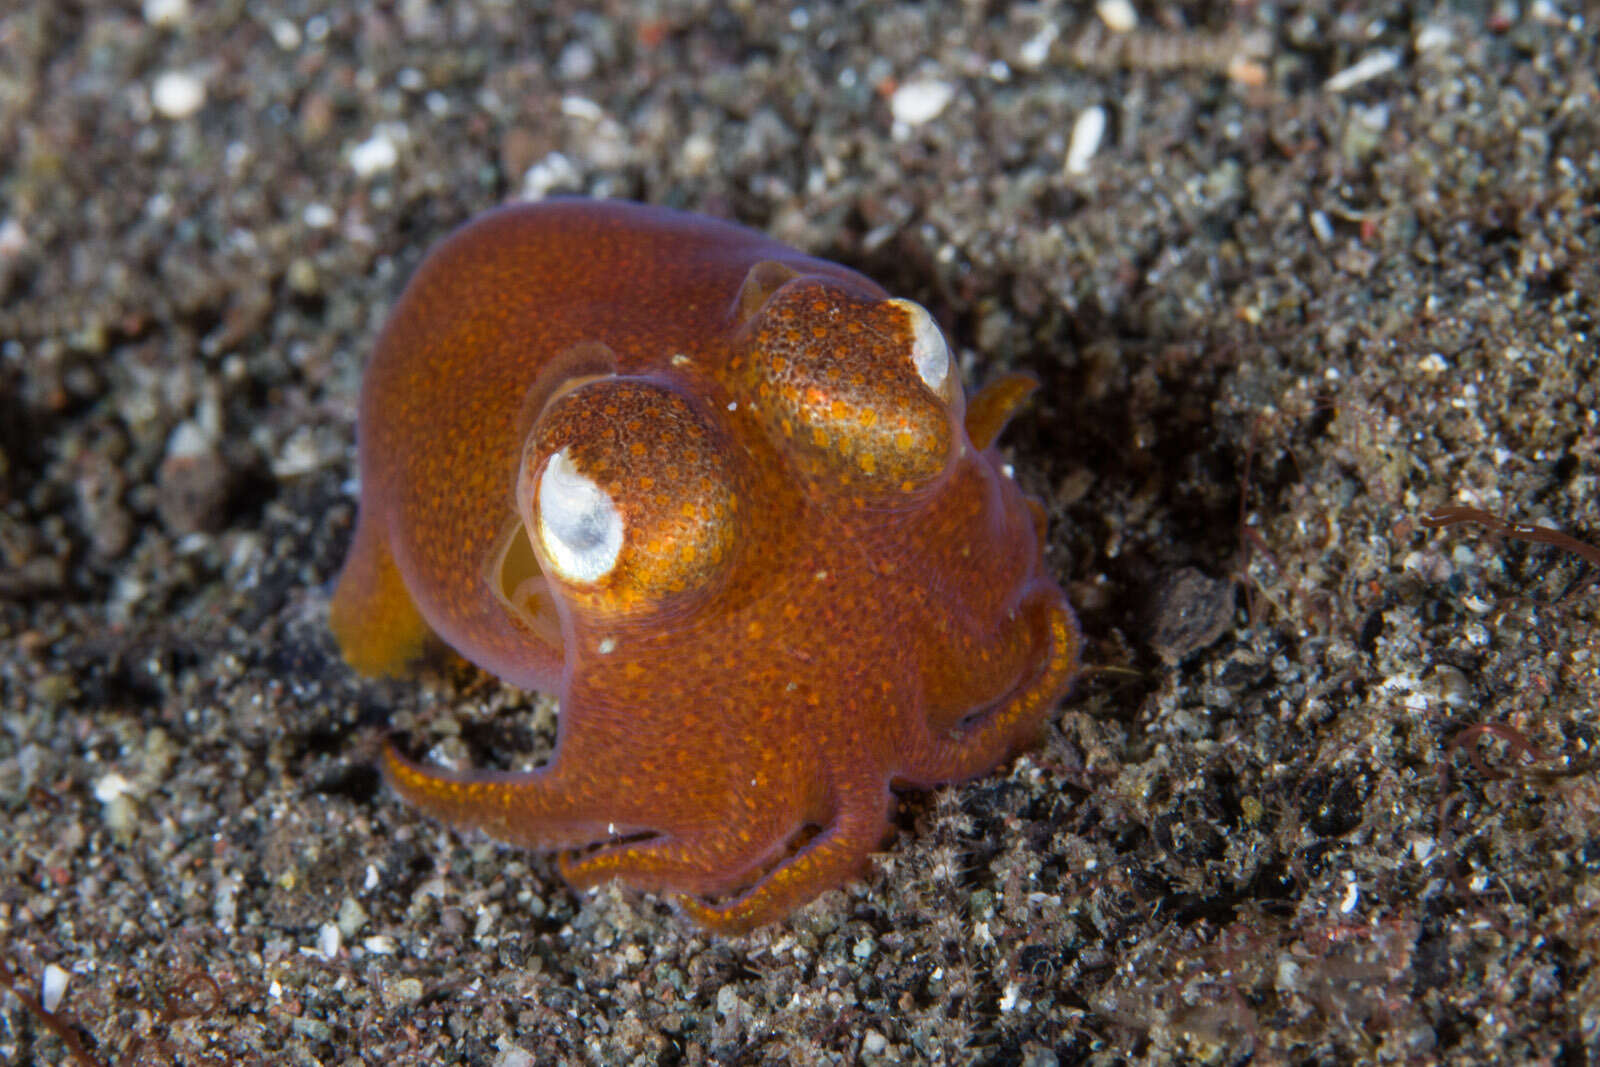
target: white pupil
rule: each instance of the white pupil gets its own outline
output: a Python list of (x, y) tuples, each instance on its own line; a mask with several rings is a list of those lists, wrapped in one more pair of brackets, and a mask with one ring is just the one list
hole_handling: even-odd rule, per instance
[(918, 374), (927, 387), (935, 393), (943, 395), (951, 369), (951, 356), (945, 339), (929, 313), (919, 305), (907, 300), (896, 300), (909, 315), (912, 332), (912, 344), (911, 359)]
[(623, 543), (623, 520), (612, 499), (592, 481), (579, 472), (563, 448), (552, 457), (540, 478), (538, 494), (539, 537), (551, 564), (562, 578), (575, 582), (592, 582), (606, 575), (615, 565)]

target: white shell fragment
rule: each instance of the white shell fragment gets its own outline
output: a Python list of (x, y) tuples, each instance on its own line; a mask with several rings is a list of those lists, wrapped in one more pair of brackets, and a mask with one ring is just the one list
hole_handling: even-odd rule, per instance
[(70, 973), (56, 964), (52, 963), (45, 966), (42, 977), (40, 1002), (45, 1011), (54, 1012), (60, 1007), (70, 978)]
[(1060, 31), (1056, 23), (1048, 21), (1039, 27), (1037, 32), (1019, 47), (1017, 55), (1018, 65), (1027, 70), (1037, 70), (1048, 60), (1051, 47), (1057, 39)]
[(537, 505), (539, 539), (550, 562), (560, 577), (570, 581), (584, 583), (596, 581), (611, 571), (619, 556), (623, 541), (623, 519), (613, 500), (595, 483), (581, 473), (571, 461), (565, 448), (551, 458), (540, 478)]
[(1129, 0), (1098, 0), (1095, 6), (1097, 14), (1109, 30), (1118, 33), (1128, 33), (1137, 28), (1138, 22), (1137, 12)]
[(1088, 108), (1081, 112), (1074, 124), (1065, 159), (1064, 169), (1067, 174), (1074, 175), (1087, 173), (1090, 161), (1098, 151), (1107, 126), (1107, 116), (1104, 108), (1097, 105)]
[(126, 795), (136, 792), (136, 785), (120, 774), (113, 771), (103, 776), (96, 781), (92, 791), (97, 801), (103, 804), (109, 804)]
[(143, 0), (142, 13), (146, 23), (154, 27), (169, 28), (180, 25), (190, 17), (190, 7), (189, 0)]
[(915, 79), (899, 86), (893, 93), (890, 100), (891, 113), (895, 121), (911, 126), (917, 126), (927, 122), (938, 116), (954, 97), (954, 87), (948, 82), (932, 79)]
[(910, 357), (921, 380), (933, 392), (944, 396), (951, 372), (951, 354), (942, 333), (930, 314), (920, 305), (908, 300), (897, 299), (890, 302), (903, 308), (909, 316), (913, 339)]
[(1337, 93), (1346, 91), (1367, 81), (1386, 75), (1399, 67), (1403, 57), (1398, 49), (1382, 49), (1367, 54), (1350, 66), (1332, 75), (1323, 85), (1327, 91)]
[(319, 929), (315, 954), (326, 961), (331, 961), (337, 958), (342, 946), (342, 934), (338, 926), (333, 923), (324, 923)]
[(369, 178), (393, 168), (399, 160), (399, 147), (392, 130), (380, 125), (368, 139), (350, 148), (347, 156), (349, 164), (359, 178)]
[(181, 71), (167, 71), (157, 76), (151, 87), (151, 102), (157, 112), (165, 118), (175, 120), (191, 116), (203, 105), (206, 94), (204, 83), (197, 76)]

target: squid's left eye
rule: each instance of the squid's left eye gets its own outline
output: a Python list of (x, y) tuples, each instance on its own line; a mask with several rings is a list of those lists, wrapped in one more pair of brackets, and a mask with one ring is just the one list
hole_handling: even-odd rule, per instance
[(900, 492), (916, 491), (945, 471), (961, 441), (963, 394), (949, 347), (931, 315), (917, 303), (902, 299), (875, 300), (818, 277), (800, 277), (780, 287), (752, 318), (745, 350), (734, 360), (756, 413), (785, 454), (811, 476), (848, 485)]
[(951, 402), (960, 388), (948, 345), (941, 331), (929, 313), (921, 305), (909, 300), (896, 298), (885, 303), (904, 312), (909, 340), (908, 358), (922, 382), (931, 392)]

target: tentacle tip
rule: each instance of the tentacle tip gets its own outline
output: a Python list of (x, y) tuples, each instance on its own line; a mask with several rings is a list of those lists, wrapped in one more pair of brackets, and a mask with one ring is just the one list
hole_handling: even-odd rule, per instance
[(379, 769), (385, 782), (394, 788), (397, 778), (417, 772), (419, 766), (401, 752), (397, 739), (402, 735), (391, 733), (382, 738), (379, 755)]
[(761, 914), (741, 906), (738, 899), (722, 905), (710, 903), (702, 898), (684, 894), (675, 894), (668, 898), (672, 905), (705, 932), (722, 937), (739, 937), (749, 933), (775, 919), (779, 916)]
[(380, 753), (379, 770), (385, 785), (406, 804), (423, 809), (437, 816), (452, 818), (452, 813), (438, 807), (442, 802), (461, 802), (467, 784), (440, 773), (440, 769), (412, 759), (402, 752), (397, 740), (401, 735), (395, 734), (384, 738)]
[(555, 857), (557, 869), (563, 880), (576, 892), (582, 895), (618, 878), (617, 873), (604, 865), (586, 861), (583, 849), (562, 849)]

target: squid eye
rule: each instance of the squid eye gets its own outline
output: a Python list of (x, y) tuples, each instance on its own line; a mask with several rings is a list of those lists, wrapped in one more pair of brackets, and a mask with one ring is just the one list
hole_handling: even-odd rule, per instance
[(953, 376), (952, 357), (946, 340), (930, 314), (920, 305), (912, 301), (898, 298), (887, 301), (888, 305), (900, 308), (908, 317), (910, 336), (910, 360), (922, 382), (934, 393), (948, 399), (947, 389)]
[(622, 550), (624, 536), (623, 519), (613, 499), (596, 483), (582, 474), (572, 462), (567, 448), (552, 456), (539, 480), (537, 526), (542, 547), (560, 577), (573, 582), (590, 583), (602, 578), (613, 569)]
[(753, 410), (784, 453), (810, 477), (884, 491), (913, 492), (945, 472), (961, 440), (962, 393), (949, 347), (930, 313), (909, 300), (876, 298), (822, 277), (800, 277), (781, 286), (751, 319), (744, 350), (729, 365), (741, 376)]
[[(592, 611), (616, 614), (651, 610), (676, 595), (704, 587), (722, 573), (737, 537), (737, 496), (726, 437), (685, 396), (669, 386), (648, 379), (612, 376), (592, 379), (556, 393), (534, 425), (526, 442), (517, 488), (518, 509), (544, 578)], [(508, 555), (506, 564), (527, 562)], [(500, 577), (505, 585), (521, 574)]]

